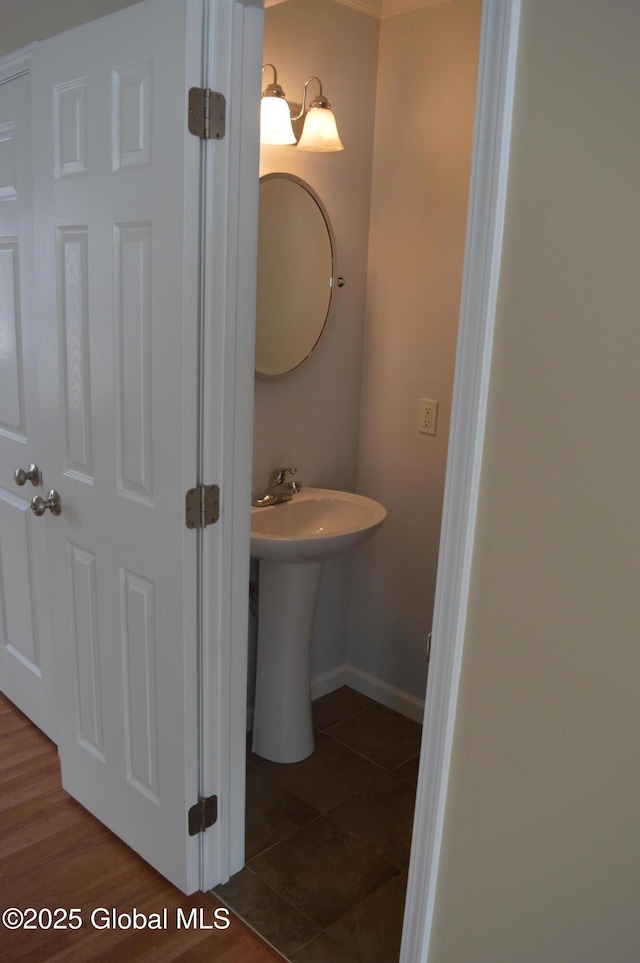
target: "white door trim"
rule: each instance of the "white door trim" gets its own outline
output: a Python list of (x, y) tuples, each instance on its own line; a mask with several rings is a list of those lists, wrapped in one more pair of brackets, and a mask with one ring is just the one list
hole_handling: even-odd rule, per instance
[(426, 697), (424, 725), (400, 963), (427, 963), (435, 903), (466, 619), (485, 428), (496, 304), (501, 258), (521, 0), (484, 0), (483, 8), (466, 244), (452, 412), (434, 613), (432, 653)]
[[(203, 795), (218, 795), (218, 823), (204, 834), (201, 888), (206, 889), (225, 882), (244, 865), (245, 770), (251, 482), (259, 161), (258, 108), (261, 82), (263, 10), (254, 0), (227, 0), (216, 7), (216, 21), (207, 23), (208, 45), (203, 84), (227, 96), (227, 129), (224, 139), (206, 147), (205, 184), (212, 185), (214, 169), (219, 192), (205, 191), (203, 214), (206, 258), (203, 276), (203, 307), (206, 326), (203, 369), (203, 482), (221, 485), (219, 532), (223, 543), (216, 552), (207, 529), (203, 534), (203, 645), (201, 675)], [(224, 413), (222, 438), (213, 435), (216, 420), (208, 416), (219, 405)], [(219, 353), (223, 353), (225, 374), (223, 392), (213, 374)], [(227, 226), (224, 236), (215, 228), (222, 223)], [(226, 44), (214, 43), (215, 37), (225, 36)]]

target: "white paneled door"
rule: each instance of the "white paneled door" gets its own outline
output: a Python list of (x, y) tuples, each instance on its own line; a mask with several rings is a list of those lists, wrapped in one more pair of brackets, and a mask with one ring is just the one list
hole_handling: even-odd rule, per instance
[[(249, 513), (258, 176), (257, 104), (263, 11), (257, 0), (145, 0), (0, 61), (0, 689), (58, 743), (63, 784), (73, 796), (184, 892), (223, 882), (242, 865)], [(188, 90), (195, 85), (218, 89), (232, 104), (222, 139), (203, 140), (189, 133)], [(189, 488), (219, 484), (222, 489), (221, 519), (203, 530), (187, 527), (185, 497)], [(199, 799), (218, 797), (220, 818), (204, 833), (191, 835), (188, 814)]]
[[(28, 57), (8, 68), (5, 80), (0, 75), (0, 689), (51, 738), (55, 738), (45, 530), (30, 510), (30, 499), (43, 495), (48, 476), (29, 469), (33, 463), (39, 470), (43, 466), (42, 433), (38, 397), (39, 369), (39, 339), (34, 313), (34, 268), (32, 242), (31, 141)], [(23, 472), (15, 481), (14, 472)]]
[[(199, 186), (202, 144), (187, 131), (187, 90), (201, 81), (204, 4), (198, 0), (148, 0), (41, 43), (33, 51), (31, 76), (34, 141), (34, 202), (40, 354), (43, 360), (39, 382), (41, 461), (47, 486), (59, 492), (61, 511), (27, 519), (37, 538), (46, 533), (57, 694), (57, 730), (63, 785), (78, 800), (183, 891), (192, 892), (200, 885), (200, 837), (188, 835), (188, 809), (197, 802), (199, 786), (198, 593), (199, 535), (185, 526), (184, 493), (197, 483), (199, 436)], [(10, 505), (18, 519), (21, 496), (10, 490)], [(17, 407), (13, 432), (22, 436)]]

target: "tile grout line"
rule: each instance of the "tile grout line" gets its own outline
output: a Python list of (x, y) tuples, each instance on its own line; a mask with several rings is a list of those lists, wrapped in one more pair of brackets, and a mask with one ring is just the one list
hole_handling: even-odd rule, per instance
[(351, 721), (360, 715), (371, 710), (376, 704), (365, 707), (332, 723), (324, 729), (314, 723), (314, 728), (326, 733), (331, 728)]
[[(245, 868), (250, 868), (250, 863), (269, 852), (276, 847), (301, 831), (305, 829), (326, 815), (319, 811), (315, 816), (274, 842), (265, 847), (245, 862)], [(253, 873), (258, 879), (258, 873)]]
[(406, 764), (420, 754), (416, 753), (407, 759), (399, 763), (392, 769), (388, 768), (370, 757), (348, 745), (329, 733), (329, 731), (324, 731), (323, 734), (324, 735), (338, 745), (350, 751), (355, 755), (375, 765), (380, 769), (382, 773), (388, 773), (393, 772), (398, 768)]

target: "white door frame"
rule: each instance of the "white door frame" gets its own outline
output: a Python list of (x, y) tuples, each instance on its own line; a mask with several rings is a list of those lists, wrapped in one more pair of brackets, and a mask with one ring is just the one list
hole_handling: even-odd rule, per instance
[(484, 0), (483, 9), (466, 243), (452, 411), (434, 611), (432, 653), (425, 704), (424, 725), (400, 963), (425, 963), (428, 959), (443, 831), (467, 610), (485, 428), (497, 294), (501, 259), (521, 0)]
[[(231, 563), (220, 571), (205, 529), (202, 538), (202, 657), (200, 669), (202, 764), (200, 795), (218, 795), (218, 822), (204, 833), (201, 875), (203, 890), (225, 882), (244, 865), (246, 721), (251, 487), (258, 209), (259, 155), (259, 112), (263, 35), (262, 0), (237, 0), (220, 5), (218, 24), (205, 24), (205, 35), (211, 38), (216, 30), (229, 39), (225, 57), (214, 62), (206, 51), (202, 84), (227, 96), (227, 129), (224, 139), (205, 148), (203, 210), (206, 259), (202, 266), (205, 331), (202, 368), (203, 422), (202, 478), (197, 483), (220, 485), (220, 523), (223, 527), (222, 557)], [(223, 394), (211, 373), (221, 352), (226, 362)], [(221, 405), (224, 411), (223, 438), (214, 434), (215, 421), (207, 415)], [(227, 247), (214, 243), (214, 226), (222, 221), (227, 225)], [(213, 171), (220, 189), (215, 196), (206, 186), (214, 184)]]

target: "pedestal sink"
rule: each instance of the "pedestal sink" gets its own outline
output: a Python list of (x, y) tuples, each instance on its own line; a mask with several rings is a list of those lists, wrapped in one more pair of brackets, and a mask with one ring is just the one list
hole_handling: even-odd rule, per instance
[(310, 642), (323, 561), (348, 551), (368, 539), (383, 523), (387, 514), (384, 507), (370, 498), (345, 492), (307, 487), (282, 504), (251, 509), (251, 555), (260, 560), (257, 668), (252, 748), (261, 757), (280, 763), (294, 763), (308, 757), (314, 750), (309, 673)]

